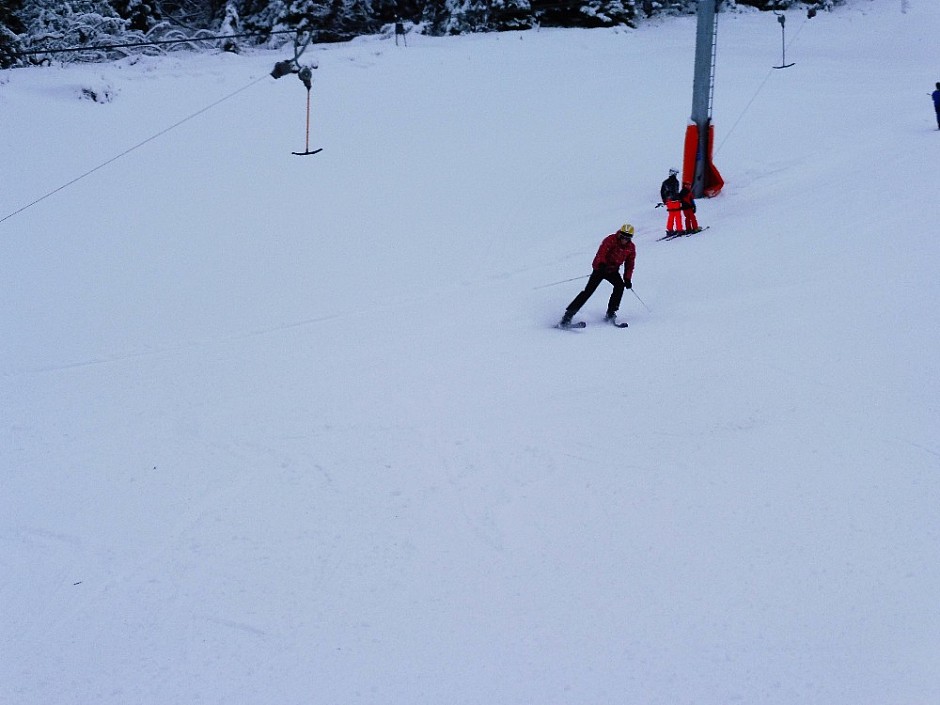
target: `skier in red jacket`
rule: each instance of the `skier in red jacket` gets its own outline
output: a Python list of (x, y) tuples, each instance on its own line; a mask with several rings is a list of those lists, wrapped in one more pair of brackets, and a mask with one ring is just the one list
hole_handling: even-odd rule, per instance
[[(602, 281), (606, 280), (614, 286), (609, 300), (605, 321), (625, 327), (627, 323), (617, 324), (616, 315), (625, 289), (632, 288), (632, 276), (635, 264), (636, 250), (632, 240), (635, 230), (631, 224), (624, 224), (618, 231), (607, 236), (602, 242), (592, 263), (592, 272), (585, 287), (568, 306), (559, 324), (563, 328), (571, 327), (573, 317), (594, 293)], [(624, 268), (622, 278), (619, 272), (621, 264)]]

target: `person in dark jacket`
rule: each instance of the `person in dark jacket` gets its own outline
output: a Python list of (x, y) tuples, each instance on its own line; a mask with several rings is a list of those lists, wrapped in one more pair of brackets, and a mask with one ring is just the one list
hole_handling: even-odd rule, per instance
[(678, 173), (678, 169), (670, 169), (668, 178), (664, 180), (661, 186), (661, 199), (663, 204), (666, 208), (668, 213), (666, 229), (666, 236), (672, 236), (679, 234), (682, 229), (682, 218), (681, 205), (679, 201), (680, 185), (677, 177)]
[[(570, 302), (558, 326), (565, 328), (572, 326), (572, 319), (598, 288), (601, 282), (606, 280), (614, 286), (609, 300), (605, 320), (616, 325), (616, 315), (625, 289), (632, 288), (632, 276), (635, 264), (636, 250), (632, 239), (636, 229), (630, 224), (624, 224), (618, 231), (607, 236), (602, 242), (592, 263), (592, 272), (584, 289)], [(622, 278), (619, 272), (621, 265), (624, 268)]]
[(677, 176), (679, 172), (674, 168), (669, 170), (669, 175), (666, 180), (663, 181), (661, 187), (661, 199), (664, 204), (668, 201), (676, 199), (680, 190), (680, 185)]
[(938, 126), (938, 130), (940, 130), (940, 82), (936, 82), (936, 90), (932, 94), (932, 98), (936, 114)]

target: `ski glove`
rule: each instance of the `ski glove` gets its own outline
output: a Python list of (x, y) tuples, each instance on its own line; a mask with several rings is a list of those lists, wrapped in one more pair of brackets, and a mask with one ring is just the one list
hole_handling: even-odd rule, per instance
[(624, 285), (626, 289), (631, 289), (632, 287), (632, 282), (630, 279), (624, 278)]

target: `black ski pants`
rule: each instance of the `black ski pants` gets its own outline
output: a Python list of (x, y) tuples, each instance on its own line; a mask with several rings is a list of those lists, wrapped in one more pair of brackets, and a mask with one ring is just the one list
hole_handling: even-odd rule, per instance
[(618, 311), (625, 288), (624, 281), (617, 269), (596, 269), (593, 270), (583, 291), (578, 294), (567, 307), (566, 312), (569, 318), (574, 316), (595, 292), (602, 281), (606, 280), (614, 286), (608, 303), (607, 314), (614, 314)]

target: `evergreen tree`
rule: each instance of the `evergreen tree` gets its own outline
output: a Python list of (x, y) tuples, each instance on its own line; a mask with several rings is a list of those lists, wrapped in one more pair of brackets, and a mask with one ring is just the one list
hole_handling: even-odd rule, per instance
[[(25, 38), (22, 43), (26, 49), (58, 49), (114, 43), (123, 39), (130, 22), (120, 17), (106, 0), (74, 0), (51, 5), (43, 0), (26, 0), (18, 16), (25, 28)], [(64, 59), (72, 61), (99, 61), (115, 56), (103, 50), (89, 50), (85, 52), (79, 52), (62, 55)]]
[(336, 39), (348, 39), (358, 36), (372, 33), (378, 29), (372, 9), (371, 0), (333, 0), (330, 13), (326, 19), (326, 29), (331, 32)]
[[(235, 34), (239, 32), (239, 18), (236, 0), (227, 0), (224, 7), (224, 12), (219, 29), (219, 34), (224, 35)], [(225, 51), (238, 53), (238, 43), (236, 39), (226, 39), (222, 41), (221, 48)]]
[(489, 9), (487, 0), (459, 0), (450, 6), (449, 20), (445, 30), (446, 34), (458, 34), (487, 31), (491, 28), (489, 24)]
[[(284, 29), (312, 33), (313, 42), (343, 40), (375, 32), (382, 26), (400, 20), (423, 23), (426, 34), (438, 35), (527, 29), (538, 24), (559, 27), (594, 27), (635, 26), (638, 9), (645, 16), (694, 13), (699, 0), (0, 0), (0, 68), (16, 64), (19, 52), (42, 48), (57, 49), (88, 45), (139, 41), (165, 31), (172, 23), (174, 35), (182, 31), (223, 33), (262, 32), (257, 44), (268, 40), (262, 34)], [(801, 5), (813, 12), (844, 4), (842, 0), (719, 0), (721, 10), (747, 5), (763, 10), (786, 10)], [(55, 55), (63, 60), (101, 60), (122, 55), (114, 52), (92, 51), (84, 53)], [(236, 39), (223, 41), (222, 49), (237, 51)]]
[(803, 0), (736, 0), (736, 4), (753, 7), (763, 11), (778, 10), (787, 10)]
[(422, 14), (421, 20), (425, 25), (425, 32), (430, 35), (435, 36), (443, 35), (447, 33), (448, 24), (451, 13), (451, 4), (452, 0), (426, 0)]
[(332, 41), (349, 39), (356, 36), (373, 32), (377, 29), (372, 10), (370, 0), (293, 0), (288, 3), (283, 0), (274, 0), (260, 12), (247, 16), (244, 25), (248, 29), (268, 30), (277, 29), (295, 29), (301, 32), (314, 32), (314, 41)]
[(20, 0), (0, 0), (0, 69), (10, 67), (17, 62), (16, 52), (21, 50), (19, 36), (25, 29), (17, 14), (21, 4)]
[(156, 4), (162, 17), (171, 19), (174, 25), (194, 31), (209, 28), (223, 17), (225, 6), (229, 0), (153, 0)]
[(416, 22), (420, 21), (424, 7), (424, 0), (372, 0), (372, 7), (374, 20), (379, 26), (389, 24), (398, 20)]
[[(658, 15), (671, 15), (692, 14), (696, 13), (698, 0), (643, 0), (640, 4), (642, 10), (647, 17)], [(734, 4), (735, 0), (721, 0), (720, 7), (727, 7), (729, 2)]]
[(535, 0), (533, 4), (542, 25), (562, 27), (609, 27), (623, 25), (635, 26), (636, 14), (635, 0)]
[(275, 2), (267, 0), (240, 0), (238, 7), (242, 31), (250, 32), (266, 32), (272, 30), (277, 17), (286, 12), (286, 5), (282, 0)]
[(136, 31), (147, 32), (162, 20), (160, 6), (156, 0), (111, 0), (111, 4), (118, 16), (128, 21), (128, 28)]
[(606, 27), (626, 25), (635, 27), (636, 13), (635, 0), (589, 0), (580, 6), (579, 11), (584, 18), (584, 26), (591, 27)]
[(528, 29), (534, 26), (536, 22), (534, 11), (529, 0), (493, 0), (490, 10), (490, 20), (491, 28), (497, 31), (518, 30)]

